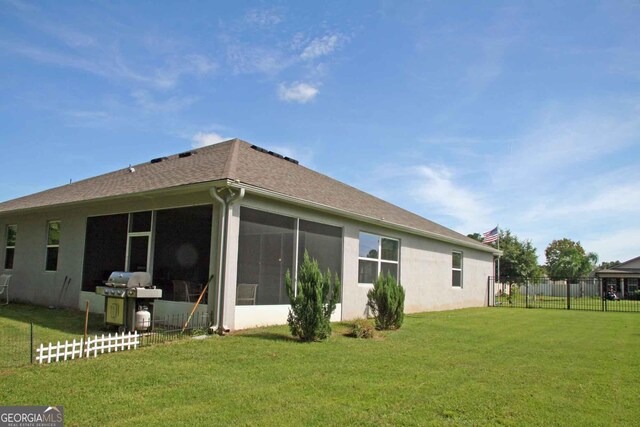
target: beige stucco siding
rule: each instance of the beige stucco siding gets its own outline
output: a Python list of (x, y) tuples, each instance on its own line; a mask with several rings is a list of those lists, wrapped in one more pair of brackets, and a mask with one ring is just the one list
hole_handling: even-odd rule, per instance
[[(79, 307), (81, 286), (86, 226), (86, 217), (102, 215), (207, 204), (212, 204), (213, 210), (213, 202), (208, 192), (201, 192), (173, 196), (134, 198), (127, 200), (85, 204), (67, 208), (50, 208), (22, 214), (0, 215), (0, 225), (2, 232), (0, 239), (0, 249), (3, 263), (0, 267), (4, 267), (5, 230), (8, 224), (14, 224), (18, 226), (13, 269), (1, 271), (12, 275), (10, 293), (12, 301), (29, 302), (40, 305), (51, 305), (75, 308)], [(61, 220), (60, 240), (57, 272), (45, 272), (47, 224), (51, 220)], [(217, 221), (218, 209), (214, 209), (214, 232), (212, 236), (217, 236)], [(61, 293), (65, 277), (71, 281), (62, 295)], [(217, 245), (214, 244), (212, 254), (216, 254)], [(93, 311), (100, 311), (101, 307), (91, 307)]]
[[(406, 291), (405, 310), (409, 312), (450, 309), (486, 305), (487, 278), (492, 272), (493, 256), (489, 253), (416, 235), (378, 224), (366, 224), (353, 219), (259, 196), (248, 194), (230, 208), (225, 276), (225, 326), (234, 329), (260, 325), (286, 322), (286, 306), (235, 307), (240, 211), (243, 206), (339, 227), (343, 229), (342, 268), (342, 300), (333, 320), (348, 320), (366, 315), (366, 295), (372, 285), (358, 284), (359, 233), (362, 231), (396, 239), (400, 242), (399, 276)], [(0, 225), (3, 231), (0, 237), (0, 249), (4, 258), (5, 235), (6, 224), (18, 224), (18, 230), (13, 269), (5, 272), (12, 274), (11, 295), (13, 300), (25, 301), (43, 305), (58, 305), (75, 308), (83, 304), (81, 286), (86, 224), (87, 217), (102, 215), (210, 204), (213, 210), (212, 239), (210, 274), (219, 275), (217, 264), (219, 248), (221, 208), (206, 190), (196, 192), (148, 197), (135, 197), (107, 202), (82, 204), (69, 208), (50, 208), (23, 214), (0, 215)], [(61, 220), (61, 229), (58, 271), (45, 273), (46, 234), (48, 220)], [(452, 288), (452, 254), (454, 250), (463, 252), (463, 288)], [(168, 313), (172, 309), (187, 311), (192, 306), (163, 300), (158, 306)], [(214, 285), (209, 295), (210, 309), (215, 306), (217, 290)], [(60, 294), (65, 277), (71, 278), (71, 283), (60, 300)], [(102, 307), (99, 299), (93, 298), (92, 309), (99, 312)]]
[[(342, 300), (339, 319), (346, 320), (366, 316), (367, 291), (373, 286), (358, 283), (359, 232), (364, 231), (400, 240), (400, 280), (406, 291), (405, 312), (415, 312), (484, 306), (487, 301), (487, 277), (491, 275), (493, 264), (493, 256), (488, 253), (395, 230), (386, 227), (363, 223), (346, 218), (279, 202), (256, 196), (248, 195), (239, 203), (244, 206), (303, 219), (341, 227), (343, 231)], [(237, 267), (237, 242), (240, 208), (233, 209), (234, 220), (230, 222), (230, 236), (234, 236), (236, 244), (233, 248), (229, 248), (227, 283), (236, 284)], [(452, 251), (459, 251), (463, 253), (463, 287), (459, 288), (452, 286)], [(231, 286), (227, 295), (227, 307), (235, 302), (235, 286)], [(255, 325), (260, 324), (259, 317), (248, 322), (244, 319), (234, 323)], [(248, 309), (243, 308), (234, 312), (246, 314)]]

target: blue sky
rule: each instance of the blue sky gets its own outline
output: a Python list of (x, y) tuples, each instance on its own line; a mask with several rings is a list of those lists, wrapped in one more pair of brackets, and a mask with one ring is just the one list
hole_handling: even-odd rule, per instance
[(0, 200), (10, 199), (202, 145), (236, 137), (299, 159), (304, 165), (376, 195), (465, 234), (490, 230), (496, 223), (533, 242), (544, 263), (544, 249), (553, 239), (572, 238), (605, 261), (640, 256), (640, 1), (517, 2), (430, 2), (420, 1), (248, 2), (93, 2), (0, 0), (0, 139), (4, 161), (0, 173)]

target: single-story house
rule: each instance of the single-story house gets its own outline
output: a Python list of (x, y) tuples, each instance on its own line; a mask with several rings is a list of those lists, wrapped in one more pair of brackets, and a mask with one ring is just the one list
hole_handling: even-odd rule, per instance
[[(498, 251), (454, 231), (303, 166), (296, 161), (236, 139), (147, 162), (10, 201), (0, 203), (0, 271), (11, 275), (11, 299), (37, 304), (84, 308), (86, 300), (94, 313), (104, 310), (104, 297), (94, 292), (113, 271), (146, 271), (152, 275), (152, 283), (163, 290), (163, 298), (154, 304), (157, 316), (189, 312), (205, 283), (214, 276), (206, 298), (197, 309), (210, 311), (216, 325), (235, 330), (260, 325), (286, 323), (288, 308), (284, 277), (289, 270), (294, 278), (305, 251), (342, 279), (341, 299), (333, 318), (346, 320), (366, 315), (366, 294), (379, 274), (390, 272), (406, 287), (406, 312), (450, 309), (488, 305), (488, 283)], [(405, 184), (390, 182), (390, 186)]]
[(640, 257), (636, 257), (611, 268), (596, 271), (595, 274), (601, 281), (604, 292), (611, 291), (615, 292), (618, 297), (623, 299), (636, 298), (640, 297), (637, 293), (639, 289), (640, 275)]

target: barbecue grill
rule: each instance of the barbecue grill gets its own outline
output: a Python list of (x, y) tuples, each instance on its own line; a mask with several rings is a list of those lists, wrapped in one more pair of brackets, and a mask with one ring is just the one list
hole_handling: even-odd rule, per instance
[[(96, 286), (96, 293), (105, 297), (105, 304), (104, 315), (106, 325), (113, 325), (124, 331), (147, 330), (151, 328), (151, 323), (154, 301), (162, 297), (162, 290), (152, 286), (150, 274), (145, 272), (116, 272), (111, 273), (104, 286)], [(149, 310), (145, 316), (146, 307)], [(140, 315), (137, 316), (137, 310)], [(139, 321), (135, 322), (137, 317)]]

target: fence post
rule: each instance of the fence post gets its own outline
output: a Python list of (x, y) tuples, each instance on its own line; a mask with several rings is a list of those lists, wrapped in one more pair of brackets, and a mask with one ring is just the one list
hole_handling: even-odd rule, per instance
[(33, 326), (33, 322), (30, 322), (30, 363), (33, 364)]
[(567, 310), (569, 310), (571, 309), (570, 296), (570, 291), (571, 287), (570, 283), (570, 279), (567, 279), (566, 281), (567, 291), (566, 289), (567, 301)]
[(487, 281), (487, 306), (490, 307), (491, 305), (491, 276), (488, 276)]
[(528, 279), (525, 279), (525, 307), (528, 308), (529, 308), (529, 283)]

